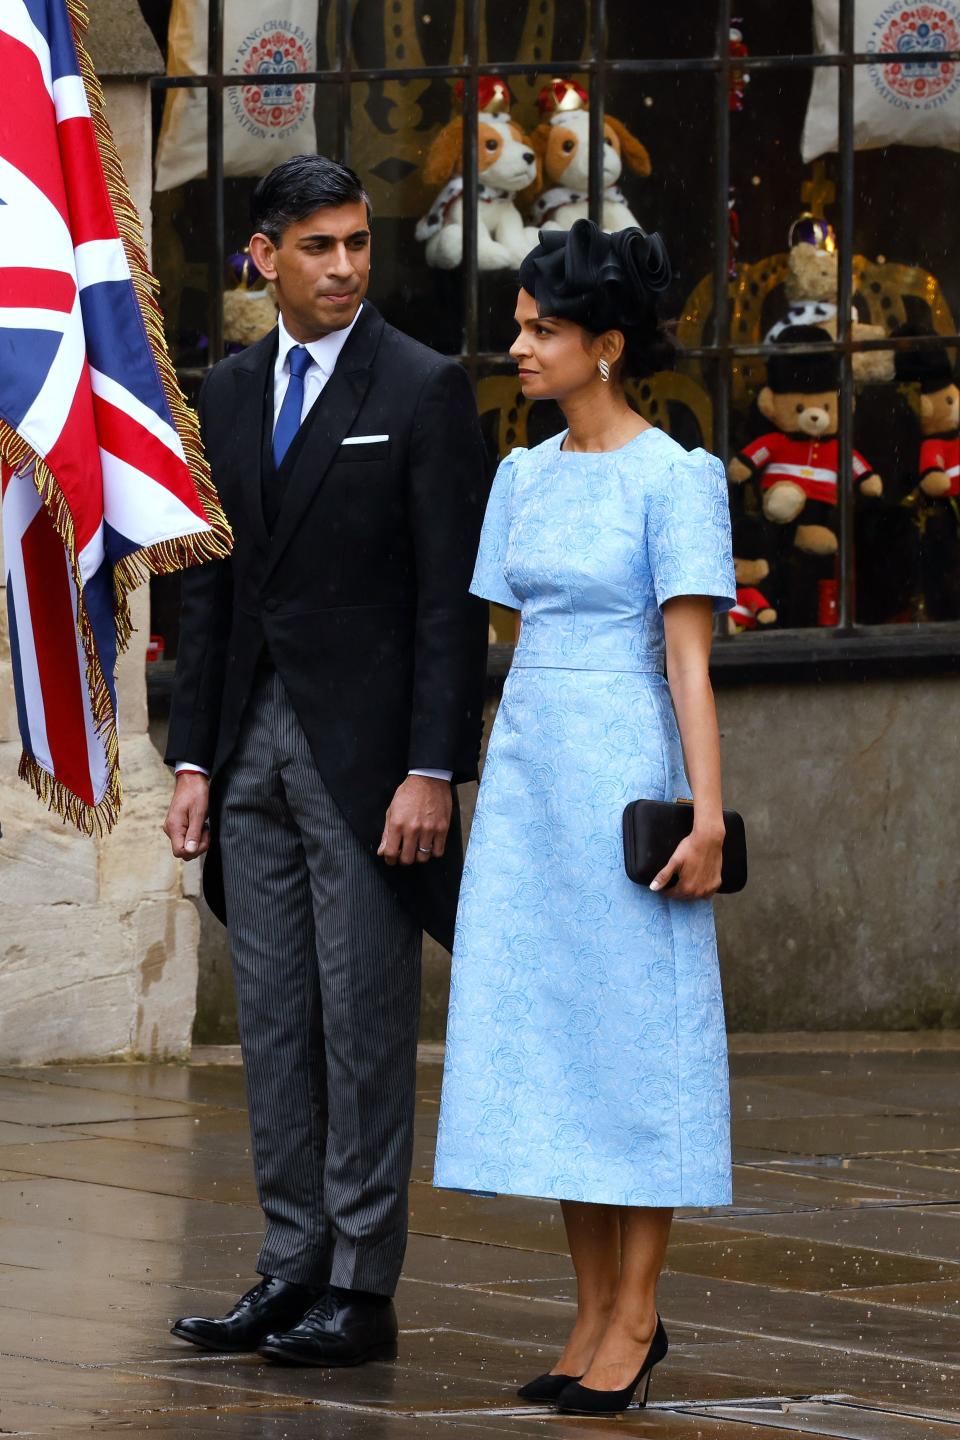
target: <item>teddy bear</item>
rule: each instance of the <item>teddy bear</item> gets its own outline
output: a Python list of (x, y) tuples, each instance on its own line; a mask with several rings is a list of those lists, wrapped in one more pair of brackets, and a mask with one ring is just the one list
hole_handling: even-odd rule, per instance
[[(918, 545), (918, 607), (924, 619), (953, 620), (960, 618), (960, 391), (947, 347), (941, 345), (896, 351), (896, 376), (903, 383), (919, 383), (919, 449), (916, 485), (905, 498), (903, 504), (914, 513)], [(933, 331), (904, 325), (895, 332), (898, 336), (934, 335)]]
[(223, 337), (227, 353), (237, 353), (269, 333), (277, 323), (278, 308), (272, 283), (260, 287), (261, 276), (248, 250), (244, 249), (228, 256), (227, 266), (235, 283), (232, 289), (225, 289), (223, 297)]
[[(919, 458), (919, 488), (926, 497), (960, 496), (960, 392), (946, 346), (937, 345), (910, 350), (898, 349), (896, 356), (896, 379), (902, 383), (919, 382), (920, 396), (919, 408), (922, 439)], [(902, 325), (894, 334), (898, 336), (933, 336), (933, 331)]]
[[(765, 338), (767, 343), (773, 343), (786, 327), (794, 325), (814, 325), (826, 330), (833, 340), (837, 337), (837, 298), (839, 282), (839, 259), (834, 232), (829, 222), (805, 213), (794, 222), (788, 236), (788, 272), (784, 287), (788, 304), (787, 314), (770, 328)], [(852, 357), (853, 376), (857, 384), (887, 383), (893, 379), (893, 352), (888, 350), (858, 351)], [(887, 333), (883, 326), (865, 323), (853, 316), (850, 337), (855, 340), (885, 339)]]
[[(829, 351), (788, 351), (768, 357), (766, 384), (757, 395), (757, 408), (772, 428), (745, 447), (729, 462), (728, 476), (735, 485), (754, 478), (760, 483), (763, 515), (776, 526), (797, 523), (793, 543), (798, 550), (820, 557), (834, 556), (838, 550), (837, 515), (839, 357)], [(882, 481), (865, 458), (853, 451), (853, 473), (858, 492), (868, 498), (882, 495)], [(819, 327), (797, 325), (781, 330), (776, 345), (820, 345), (830, 337)]]
[(764, 523), (760, 516), (738, 515), (733, 518), (733, 539), (736, 603), (728, 613), (728, 632), (734, 634), (749, 630), (764, 629), (776, 623), (778, 616), (776, 605), (768, 595), (775, 596), (777, 587), (772, 575)]
[[(509, 116), (510, 93), (504, 81), (482, 76), (478, 83), (478, 266), (484, 270), (516, 269), (538, 239), (536, 230), (525, 226), (515, 199), (523, 192), (531, 199), (540, 186), (540, 162), (530, 139)], [(443, 187), (416, 228), (416, 238), (426, 245), (426, 262), (433, 268), (453, 269), (462, 263), (463, 248), (462, 159), (463, 120), (456, 116), (439, 133), (428, 150), (422, 174), (427, 185)], [(462, 99), (462, 83), (457, 90)]]
[[(589, 117), (587, 92), (572, 80), (555, 80), (541, 91), (537, 102), (545, 119), (532, 133), (531, 140), (542, 164), (545, 188), (534, 203), (531, 217), (537, 228), (568, 230), (577, 218), (589, 217)], [(610, 231), (639, 226), (619, 185), (624, 165), (639, 176), (651, 175), (650, 154), (621, 121), (607, 115), (604, 124), (602, 227)]]
[(736, 603), (727, 613), (729, 633), (734, 634), (749, 630), (755, 630), (759, 627), (765, 628), (775, 623), (779, 614), (764, 594), (757, 587), (743, 586), (738, 583), (736, 587)]

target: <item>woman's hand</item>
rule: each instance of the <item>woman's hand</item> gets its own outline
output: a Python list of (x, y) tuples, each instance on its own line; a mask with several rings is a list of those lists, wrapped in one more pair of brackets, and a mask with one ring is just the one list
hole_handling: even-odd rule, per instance
[[(718, 829), (694, 831), (680, 843), (668, 863), (651, 882), (650, 889), (656, 892), (669, 890), (669, 899), (703, 899), (711, 897), (718, 890), (721, 880), (724, 831), (722, 826)], [(676, 884), (672, 883), (676, 875)]]

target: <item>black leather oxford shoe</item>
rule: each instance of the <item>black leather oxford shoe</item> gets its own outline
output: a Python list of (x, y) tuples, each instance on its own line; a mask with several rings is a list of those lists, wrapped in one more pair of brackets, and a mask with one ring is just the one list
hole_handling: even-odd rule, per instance
[(268, 1335), (259, 1348), (259, 1353), (269, 1360), (283, 1364), (315, 1366), (351, 1366), (374, 1360), (396, 1359), (398, 1329), (396, 1313), (391, 1300), (379, 1297), (375, 1300), (351, 1296), (349, 1292), (330, 1291), (288, 1332)]
[(267, 1276), (239, 1300), (227, 1315), (221, 1318), (187, 1317), (179, 1319), (171, 1328), (172, 1334), (204, 1349), (225, 1352), (241, 1352), (256, 1351), (264, 1337), (277, 1330), (287, 1329), (303, 1316), (317, 1300), (318, 1291)]

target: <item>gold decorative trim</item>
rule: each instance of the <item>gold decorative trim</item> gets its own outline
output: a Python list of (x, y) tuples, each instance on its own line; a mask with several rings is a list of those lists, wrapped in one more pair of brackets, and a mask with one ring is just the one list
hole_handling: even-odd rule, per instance
[[(187, 566), (228, 555), (233, 538), (203, 454), (197, 420), (180, 390), (166, 346), (162, 314), (154, 294), (158, 285), (148, 266), (142, 222), (131, 198), (111, 128), (105, 114), (103, 92), (82, 41), (90, 20), (83, 0), (67, 0), (67, 7), (106, 185), (147, 337), (209, 530), (142, 548), (114, 565), (114, 620), (119, 651), (125, 648), (132, 632), (128, 596), (151, 574), (167, 573)], [(0, 420), (0, 456), (18, 473), (31, 468), (38, 494), (67, 553), (77, 594), (77, 627), (86, 662), (86, 678), (95, 730), (105, 749), (109, 777), (104, 794), (94, 805), (86, 803), (24, 752), (18, 772), (52, 810), (87, 834), (107, 833), (117, 821), (122, 799), (116, 719), (109, 689), (96, 648), (92, 625), (85, 605), (72, 515), (54, 474), (40, 455), (8, 424)]]

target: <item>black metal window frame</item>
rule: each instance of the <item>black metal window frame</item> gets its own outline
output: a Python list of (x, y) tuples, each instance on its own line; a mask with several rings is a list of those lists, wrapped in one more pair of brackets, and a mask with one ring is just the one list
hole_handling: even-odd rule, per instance
[[(852, 356), (859, 351), (942, 345), (950, 336), (853, 340), (852, 332), (854, 205), (855, 192), (854, 83), (857, 66), (876, 63), (876, 55), (855, 51), (855, 0), (839, 0), (839, 41), (836, 53), (730, 56), (729, 37), (735, 0), (718, 0), (713, 56), (617, 59), (608, 54), (607, 0), (582, 0), (590, 6), (591, 56), (532, 65), (528, 62), (480, 61), (480, 0), (464, 0), (464, 56), (461, 64), (411, 67), (355, 68), (351, 54), (352, 0), (336, 0), (334, 66), (298, 75), (302, 83), (339, 88), (337, 139), (339, 157), (351, 162), (351, 88), (354, 83), (425, 78), (463, 81), (464, 214), (462, 363), (475, 383), (481, 371), (506, 364), (504, 354), (479, 349), (479, 272), (477, 250), (477, 172), (478, 82), (481, 74), (505, 78), (546, 70), (558, 77), (586, 75), (590, 79), (589, 136), (589, 214), (601, 221), (605, 103), (610, 77), (626, 75), (710, 74), (714, 75), (713, 129), (716, 160), (711, 208), (713, 224), (713, 333), (710, 343), (684, 348), (683, 356), (713, 362), (714, 452), (725, 457), (729, 450), (729, 392), (732, 361), (771, 354), (769, 343), (737, 344), (730, 341), (728, 205), (731, 131), (728, 99), (731, 73), (824, 68), (838, 71), (837, 232), (839, 256), (838, 336), (823, 349), (840, 356), (839, 439), (839, 533), (840, 577), (837, 624), (832, 627), (729, 638), (719, 629), (713, 669), (731, 680), (845, 677), (953, 670), (960, 655), (960, 624), (941, 622), (889, 625), (857, 625), (855, 618), (853, 546), (854, 504), (852, 465), (853, 381)], [(208, 91), (207, 171), (214, 234), (208, 268), (210, 356), (223, 353), (223, 295), (226, 252), (224, 210), (223, 95), (226, 88), (251, 84), (248, 76), (223, 74), (223, 0), (210, 0), (208, 22), (208, 75), (154, 77), (156, 89), (199, 88)], [(960, 51), (917, 51), (911, 60), (960, 63)]]

